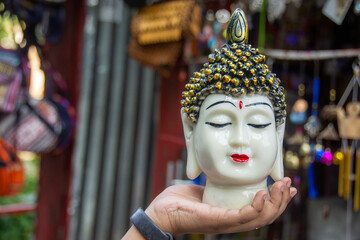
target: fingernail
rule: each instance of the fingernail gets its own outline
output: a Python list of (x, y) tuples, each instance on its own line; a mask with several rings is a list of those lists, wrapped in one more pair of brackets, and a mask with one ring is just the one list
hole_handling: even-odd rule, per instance
[(291, 186), (291, 182), (290, 179), (287, 183), (287, 187), (290, 187)]
[(267, 198), (267, 194), (266, 193), (263, 197), (264, 202)]

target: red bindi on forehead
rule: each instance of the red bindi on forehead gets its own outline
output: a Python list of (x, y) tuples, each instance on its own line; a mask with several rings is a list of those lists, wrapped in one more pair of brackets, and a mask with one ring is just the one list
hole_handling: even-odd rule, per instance
[(241, 110), (243, 106), (243, 102), (241, 101), (239, 101), (239, 107)]

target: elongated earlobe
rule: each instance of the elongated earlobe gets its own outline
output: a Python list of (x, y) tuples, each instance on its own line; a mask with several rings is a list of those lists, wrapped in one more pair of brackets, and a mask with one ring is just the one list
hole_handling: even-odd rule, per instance
[(182, 107), (181, 111), (181, 115), (184, 133), (186, 143), (187, 151), (187, 163), (186, 172), (189, 179), (194, 179), (200, 175), (201, 171), (201, 170), (198, 164), (196, 153), (194, 147), (194, 140), (193, 133), (195, 125), (195, 123), (191, 122), (188, 118), (184, 111)]
[(273, 180), (277, 181), (283, 178), (284, 177), (283, 158), (283, 141), (285, 129), (285, 122), (283, 123), (277, 127), (276, 131), (277, 139), (277, 154), (275, 162), (272, 170), (270, 174)]

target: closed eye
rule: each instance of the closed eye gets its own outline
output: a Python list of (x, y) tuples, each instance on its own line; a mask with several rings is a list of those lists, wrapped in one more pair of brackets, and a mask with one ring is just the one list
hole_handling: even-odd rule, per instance
[(210, 122), (205, 122), (205, 124), (209, 125), (216, 128), (222, 128), (232, 124), (233, 123), (228, 122), (230, 123), (219, 124)]
[(250, 123), (246, 125), (256, 128), (265, 128), (270, 125), (271, 125), (271, 123), (263, 124), (250, 124)]

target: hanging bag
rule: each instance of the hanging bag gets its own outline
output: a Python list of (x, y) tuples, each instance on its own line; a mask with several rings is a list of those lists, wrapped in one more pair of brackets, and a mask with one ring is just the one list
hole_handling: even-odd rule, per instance
[(16, 50), (6, 50), (0, 48), (0, 112), (7, 113), (14, 111), (16, 107), (18, 102), (19, 92), (21, 88), (23, 81), (23, 71), (22, 67), (21, 58)]
[[(1, 136), (7, 141), (18, 149), (25, 151), (30, 151), (38, 153), (49, 152), (56, 150), (60, 151), (67, 147), (71, 139), (75, 123), (75, 110), (67, 99), (59, 94), (50, 91), (49, 95), (41, 100), (37, 100), (29, 98), (14, 112), (8, 115), (1, 120), (0, 129)], [(48, 69), (46, 74), (47, 78), (47, 81), (52, 83), (51, 89), (55, 89), (55, 85), (65, 91), (65, 82), (60, 75), (52, 69)]]

